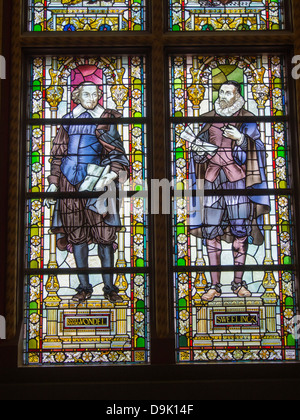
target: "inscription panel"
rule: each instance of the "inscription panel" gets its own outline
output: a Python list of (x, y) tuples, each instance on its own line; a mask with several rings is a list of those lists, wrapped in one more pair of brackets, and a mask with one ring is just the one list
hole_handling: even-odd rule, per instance
[(64, 315), (64, 324), (63, 322), (64, 329), (84, 329), (86, 328), (91, 329), (110, 330), (111, 325), (110, 314), (106, 313), (107, 314), (87, 315)]
[(214, 327), (259, 327), (260, 323), (260, 318), (258, 312), (233, 313), (224, 313), (218, 312), (213, 314), (213, 323)]

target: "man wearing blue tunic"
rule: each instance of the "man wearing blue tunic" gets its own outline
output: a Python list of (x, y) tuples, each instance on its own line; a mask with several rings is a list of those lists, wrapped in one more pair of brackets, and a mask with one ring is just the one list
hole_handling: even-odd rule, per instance
[[(48, 192), (74, 193), (79, 192), (82, 185), (88, 174), (88, 165), (97, 167), (110, 168), (110, 172), (105, 175), (101, 181), (104, 188), (114, 181), (118, 187), (118, 182), (125, 182), (118, 177), (128, 171), (129, 163), (121, 139), (115, 124), (84, 124), (82, 120), (89, 118), (118, 118), (122, 115), (113, 110), (103, 109), (99, 103), (102, 93), (96, 84), (89, 82), (84, 82), (72, 92), (72, 99), (78, 105), (63, 118), (80, 122), (80, 124), (66, 124), (60, 127), (51, 151), (51, 173), (48, 179), (50, 185)], [(95, 207), (90, 206), (92, 199), (80, 198), (60, 198), (56, 201), (50, 199), (46, 200), (46, 205), (56, 204), (52, 224), (52, 232), (57, 235), (57, 247), (61, 250), (67, 250), (73, 252), (77, 268), (88, 269), (88, 262), (89, 244), (97, 244), (99, 257), (103, 268), (114, 268), (114, 253), (116, 249), (117, 232), (122, 228), (118, 212), (113, 214), (105, 213), (100, 214)], [(93, 290), (88, 274), (78, 274), (80, 284), (73, 300), (81, 302), (91, 297)], [(112, 302), (123, 302), (118, 293), (118, 289), (113, 283), (113, 274), (107, 273), (102, 275), (104, 286), (104, 296)]]
[[(266, 165), (265, 149), (260, 137), (260, 132), (256, 122), (223, 124), (221, 117), (253, 117), (253, 114), (244, 109), (244, 100), (241, 95), (241, 86), (235, 82), (227, 82), (220, 87), (219, 96), (215, 104), (215, 110), (204, 115), (208, 117), (215, 117), (215, 122), (204, 124), (198, 136), (192, 145), (191, 160), (191, 177), (194, 189), (197, 179), (204, 179), (204, 189), (207, 193), (204, 198), (203, 220), (200, 212), (191, 213), (190, 222), (191, 234), (204, 239), (207, 249), (210, 266), (217, 266), (219, 271), (211, 272), (211, 284), (201, 299), (205, 301), (211, 301), (221, 296), (220, 272), (222, 247), (221, 240), (232, 243), (234, 263), (237, 268), (232, 285), (232, 290), (238, 297), (250, 297), (251, 293), (242, 278), (249, 242), (259, 246), (264, 242), (263, 229), (263, 215), (269, 213), (270, 209), (269, 197), (264, 195), (250, 195), (246, 191), (267, 189), (265, 169)], [(205, 144), (210, 145), (209, 152), (205, 152)], [(230, 195), (231, 189), (236, 191)]]

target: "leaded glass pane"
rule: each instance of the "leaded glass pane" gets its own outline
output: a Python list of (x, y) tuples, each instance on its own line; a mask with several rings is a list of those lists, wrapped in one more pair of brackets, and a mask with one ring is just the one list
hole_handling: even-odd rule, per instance
[(137, 194), (145, 188), (144, 181), (148, 175), (145, 56), (99, 57), (38, 57), (30, 60), (30, 83), (28, 87), (28, 117), (26, 146), (25, 261), (26, 285), (24, 362), (28, 365), (44, 364), (145, 363), (149, 362), (149, 223), (147, 213), (147, 197)]
[(168, 30), (173, 31), (246, 31), (253, 30), (257, 31), (266, 30), (280, 30), (285, 28), (284, 0), (257, 0), (253, 1), (243, 0), (188, 0), (184, 1), (178, 0), (169, 0)]
[(184, 55), (169, 57), (170, 123), (170, 175), (174, 185), (172, 221), (173, 269), (174, 274), (177, 351), (178, 362), (242, 360), (297, 360), (295, 272), (295, 238), (293, 185), (291, 181), (291, 140), (289, 124), (287, 85), (284, 58), (280, 55), (242, 56), (213, 56)]
[(146, 30), (146, 4), (145, 0), (113, 0), (109, 1), (95, 0), (46, 0), (42, 2), (38, 0), (29, 0), (27, 11), (28, 20), (27, 31), (66, 31), (70, 32), (75, 31), (142, 31)]

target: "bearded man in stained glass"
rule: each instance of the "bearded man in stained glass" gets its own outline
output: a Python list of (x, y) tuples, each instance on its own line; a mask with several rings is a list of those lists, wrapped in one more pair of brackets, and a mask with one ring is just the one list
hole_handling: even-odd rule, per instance
[[(218, 271), (211, 271), (211, 283), (202, 297), (203, 301), (212, 301), (217, 297), (221, 296), (220, 272), (222, 247), (221, 240), (232, 244), (234, 263), (237, 268), (235, 272), (231, 290), (239, 297), (250, 297), (251, 293), (243, 279), (243, 268), (245, 264), (249, 242), (259, 246), (264, 242), (263, 229), (263, 215), (270, 212), (270, 204), (268, 196), (246, 193), (254, 190), (267, 189), (265, 170), (266, 162), (265, 149), (261, 139), (259, 128), (255, 122), (235, 123), (223, 123), (220, 117), (254, 117), (244, 107), (245, 102), (241, 94), (241, 87), (238, 82), (225, 82), (220, 88), (218, 98), (215, 103), (215, 110), (203, 115), (207, 117), (216, 117), (214, 122), (203, 125), (198, 136), (192, 144), (191, 161), (191, 178), (195, 189), (197, 179), (204, 179), (204, 189), (206, 193), (204, 199), (203, 219), (200, 211), (190, 215), (190, 223), (191, 234), (203, 238), (206, 246), (210, 265), (218, 267)], [(209, 145), (208, 152), (205, 152), (205, 145)], [(234, 193), (230, 194), (233, 189)]]
[[(118, 118), (122, 115), (114, 110), (104, 109), (99, 103), (102, 93), (96, 84), (89, 82), (83, 82), (72, 92), (72, 99), (77, 106), (71, 112), (64, 116), (66, 120), (71, 119), (77, 122), (61, 126), (54, 140), (51, 152), (51, 173), (48, 179), (50, 185), (47, 192), (76, 193), (80, 195), (81, 187), (87, 179), (89, 168), (109, 168), (101, 178), (101, 184), (103, 191), (112, 183), (123, 182), (127, 179), (119, 179), (127, 173), (129, 163), (121, 139), (115, 124), (98, 124), (84, 123), (84, 119), (98, 118)], [(45, 201), (48, 206), (55, 204), (55, 209), (52, 221), (52, 232), (56, 234), (58, 250), (67, 250), (73, 252), (77, 268), (88, 269), (89, 244), (98, 244), (98, 254), (103, 268), (112, 268), (114, 264), (114, 252), (117, 246), (116, 242), (117, 232), (122, 228), (118, 212), (110, 213), (105, 210), (99, 212), (99, 207), (95, 206), (95, 200), (84, 198), (61, 198), (56, 202), (50, 199)], [(73, 299), (79, 302), (90, 298), (93, 291), (88, 274), (78, 274), (80, 284)], [(122, 298), (118, 294), (118, 289), (113, 283), (113, 274), (105, 272), (102, 276), (104, 284), (104, 296), (112, 302), (121, 302)]]

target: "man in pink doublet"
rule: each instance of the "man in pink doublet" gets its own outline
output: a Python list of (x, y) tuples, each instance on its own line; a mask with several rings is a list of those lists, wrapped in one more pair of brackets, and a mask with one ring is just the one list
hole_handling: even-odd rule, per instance
[[(254, 115), (244, 109), (244, 100), (241, 95), (240, 85), (235, 82), (227, 82), (222, 85), (219, 92), (219, 97), (215, 104), (215, 110), (205, 115), (216, 118), (213, 123), (205, 124), (202, 128), (192, 147), (191, 172), (194, 179), (204, 179), (204, 189), (207, 193), (204, 198), (204, 205), (203, 220), (191, 222), (191, 234), (203, 238), (208, 251), (209, 265), (218, 267), (218, 271), (211, 271), (211, 284), (202, 298), (205, 302), (221, 296), (220, 272), (222, 247), (221, 240), (232, 243), (233, 260), (236, 267), (232, 284), (232, 290), (238, 297), (250, 297), (251, 293), (243, 279), (243, 268), (245, 264), (249, 242), (259, 245), (263, 243), (263, 234), (258, 227), (261, 223), (261, 217), (270, 211), (269, 199), (265, 196), (259, 196), (253, 197), (246, 194), (247, 189), (262, 189), (267, 188), (265, 173), (265, 150), (260, 138), (260, 133), (256, 123), (235, 123), (217, 122), (220, 117), (249, 117)], [(202, 142), (215, 146), (214, 152), (205, 152), (198, 145)], [(239, 193), (230, 195), (230, 191), (239, 191)]]
[(228, 138), (224, 137), (222, 129), (226, 126), (221, 123), (219, 124), (215, 123), (209, 128), (210, 142), (212, 144), (218, 146), (218, 151), (209, 161), (208, 167), (207, 167), (205, 179), (206, 179), (210, 182), (214, 182), (219, 174), (221, 169), (223, 170), (227, 178), (230, 182), (234, 182), (242, 179), (246, 177), (245, 169), (244, 165), (242, 166), (238, 165), (234, 160), (232, 152), (232, 140)]

